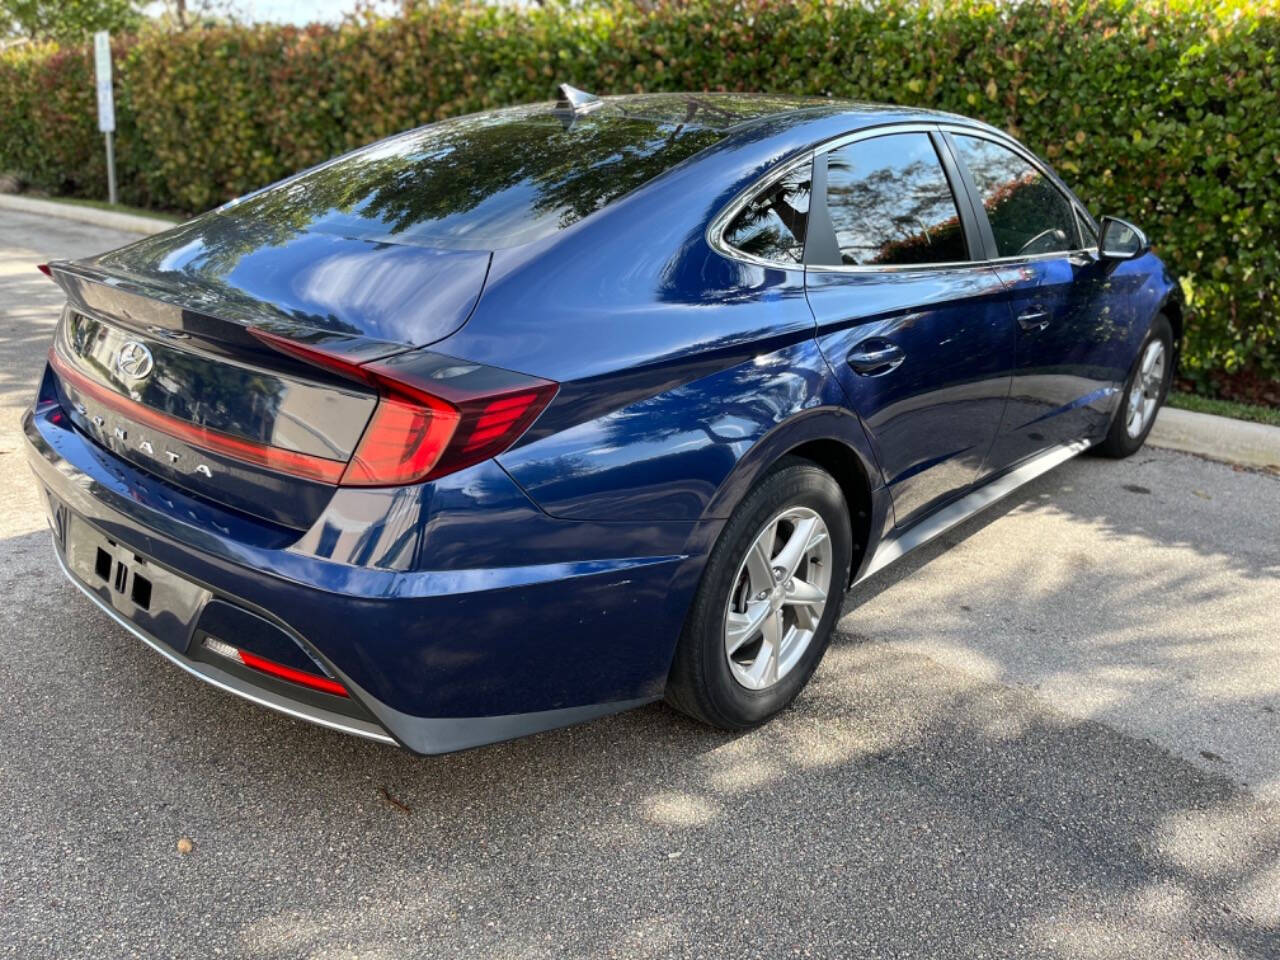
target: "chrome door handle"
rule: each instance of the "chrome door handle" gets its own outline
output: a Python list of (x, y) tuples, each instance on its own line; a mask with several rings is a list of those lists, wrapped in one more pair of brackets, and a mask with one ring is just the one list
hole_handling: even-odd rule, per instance
[(1041, 309), (1031, 309), (1018, 315), (1016, 319), (1021, 328), (1026, 331), (1043, 330), (1049, 326), (1050, 318), (1048, 311)]
[(856, 373), (865, 376), (879, 376), (890, 372), (900, 366), (906, 359), (905, 354), (899, 346), (882, 341), (865, 341), (854, 348), (847, 356), (847, 362)]

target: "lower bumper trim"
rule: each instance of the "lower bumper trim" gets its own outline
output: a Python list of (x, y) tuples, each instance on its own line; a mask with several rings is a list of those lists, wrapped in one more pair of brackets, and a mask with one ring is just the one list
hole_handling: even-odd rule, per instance
[(285, 715), (339, 731), (387, 744), (397, 745), (396, 739), (375, 724), (288, 700), (269, 691), (253, 687), (244, 681), (210, 664), (189, 659), (138, 628), (87, 587), (71, 572), (55, 542), (53, 552), (64, 575), (101, 610), (122, 627), (153, 650), (186, 672), (219, 689)]

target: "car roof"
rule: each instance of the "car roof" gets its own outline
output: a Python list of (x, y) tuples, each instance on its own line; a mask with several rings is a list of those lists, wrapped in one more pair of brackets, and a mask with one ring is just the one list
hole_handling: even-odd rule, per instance
[(702, 93), (657, 93), (600, 97), (602, 110), (616, 115), (742, 135), (735, 138), (741, 142), (754, 130), (776, 134), (787, 128), (815, 124), (838, 117), (847, 122), (849, 130), (892, 122), (933, 122), (944, 121), (991, 129), (988, 124), (960, 115), (916, 107), (827, 97), (761, 93), (706, 92)]

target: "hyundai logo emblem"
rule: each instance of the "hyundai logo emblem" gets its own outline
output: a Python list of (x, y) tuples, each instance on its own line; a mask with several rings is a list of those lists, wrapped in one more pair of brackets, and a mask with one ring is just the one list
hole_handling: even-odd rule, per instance
[(140, 380), (145, 378), (152, 372), (154, 361), (151, 352), (144, 344), (136, 341), (127, 341), (121, 348), (116, 359), (116, 366), (119, 372), (126, 377), (133, 380)]

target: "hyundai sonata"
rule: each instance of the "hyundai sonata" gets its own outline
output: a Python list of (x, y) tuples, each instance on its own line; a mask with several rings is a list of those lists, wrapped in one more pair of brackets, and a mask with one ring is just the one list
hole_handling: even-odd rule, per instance
[(48, 505), (56, 555), (72, 582), (139, 639), (205, 682), (294, 716), (431, 754), (585, 720), (660, 699), (719, 728), (746, 729), (784, 708), (809, 680), (831, 638), (845, 589), (1087, 447), (1120, 458), (1142, 446), (1174, 371), (1183, 320), (1177, 285), (1137, 228), (1115, 218), (1098, 221), (1044, 162), (998, 129), (954, 115), (829, 100), (706, 94), (598, 98), (564, 86), (558, 101), (442, 121), (365, 147), (112, 253), (43, 267), (68, 295), (35, 402), (24, 418), (28, 456)]

